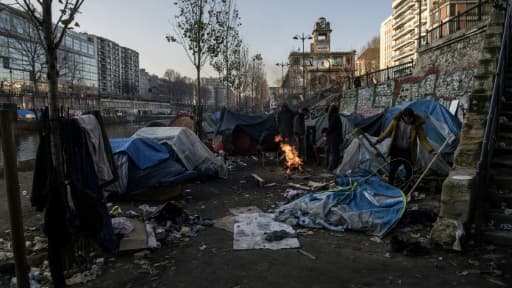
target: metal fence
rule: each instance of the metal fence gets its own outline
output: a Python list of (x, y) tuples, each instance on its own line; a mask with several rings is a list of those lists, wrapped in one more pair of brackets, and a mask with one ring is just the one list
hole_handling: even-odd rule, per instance
[(419, 43), (420, 47), (423, 45), (427, 45), (446, 37), (458, 31), (470, 29), (483, 22), (488, 20), (492, 7), (492, 3), (489, 1), (483, 1), (444, 22), (441, 19), (440, 24), (431, 29), (427, 30), (425, 35), (421, 35)]
[(380, 82), (411, 76), (413, 72), (415, 65), (414, 60), (393, 66), (383, 69), (367, 73), (356, 77), (355, 83), (354, 83), (356, 87), (366, 87), (374, 85)]

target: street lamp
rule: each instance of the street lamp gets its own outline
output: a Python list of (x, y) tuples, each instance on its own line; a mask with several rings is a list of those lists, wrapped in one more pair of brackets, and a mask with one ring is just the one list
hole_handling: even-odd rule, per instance
[(303, 31), (301, 34), (298, 34), (293, 37), (294, 40), (301, 40), (302, 42), (302, 55), (303, 81), (303, 93), (304, 101), (306, 98), (306, 80), (305, 61), (305, 49), (304, 44), (305, 40), (310, 40), (312, 39), (311, 35), (305, 35)]
[(282, 62), (280, 63), (276, 63), (276, 66), (280, 66), (282, 71), (281, 88), (281, 93), (282, 93), (281, 97), (283, 98), (282, 100), (284, 100), (284, 96), (285, 95), (284, 90), (284, 84), (285, 86), (284, 79), (284, 67), (287, 67), (291, 64)]

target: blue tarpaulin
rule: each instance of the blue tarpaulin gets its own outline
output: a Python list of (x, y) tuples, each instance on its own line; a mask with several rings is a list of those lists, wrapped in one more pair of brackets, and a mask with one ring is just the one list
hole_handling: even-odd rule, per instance
[(384, 182), (376, 176), (372, 176), (368, 170), (357, 169), (348, 174), (336, 177), (336, 184), (344, 187), (339, 190), (308, 194), (290, 203), (279, 208), (276, 212), (276, 220), (312, 228), (324, 228), (335, 231), (343, 231), (348, 230), (365, 231), (370, 234), (381, 237), (391, 230), (404, 213), (406, 206), (406, 197), (399, 189)]
[[(439, 148), (445, 141), (447, 137), (452, 136), (456, 139), (458, 138), (462, 125), (458, 117), (450, 113), (448, 109), (435, 100), (429, 99), (421, 99), (392, 107), (386, 110), (384, 124), (384, 129), (390, 124), (392, 119), (401, 111), (406, 108), (411, 108), (416, 114), (424, 119), (426, 123), (423, 126), (427, 137), (434, 146), (435, 148)], [(455, 151), (458, 143), (457, 141), (453, 141), (448, 144), (443, 152), (451, 153)]]
[(155, 165), (170, 157), (168, 148), (149, 138), (115, 138), (109, 140), (114, 154), (122, 152), (126, 153), (139, 169), (145, 169)]

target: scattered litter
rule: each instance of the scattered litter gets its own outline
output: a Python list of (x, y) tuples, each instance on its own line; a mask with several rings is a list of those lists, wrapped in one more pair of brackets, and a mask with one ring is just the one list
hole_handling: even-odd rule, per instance
[(139, 217), (139, 214), (136, 212), (132, 210), (128, 210), (128, 211), (122, 213), (123, 217), (133, 218), (138, 217)]
[(233, 216), (229, 215), (231, 216), (226, 216), (222, 218), (216, 219), (215, 218), (213, 227), (220, 229), (226, 230), (227, 231), (233, 233), (233, 227), (235, 223), (235, 216)]
[(508, 216), (508, 215), (512, 215), (512, 209), (507, 208), (505, 209), (504, 210), (504, 214)]
[(116, 234), (121, 234), (126, 235), (130, 233), (134, 230), (134, 228), (132, 224), (128, 218), (122, 217), (115, 217), (111, 219), (112, 223), (113, 231)]
[(253, 178), (257, 181), (259, 187), (263, 187), (264, 183), (265, 185), (265, 180), (258, 175), (254, 173), (252, 173), (251, 176)]
[(198, 248), (202, 251), (206, 249), (208, 247), (204, 244), (202, 245)]
[(279, 231), (274, 231), (267, 233), (265, 233), (265, 240), (270, 242), (279, 241), (280, 241), (287, 238), (295, 238), (297, 235), (294, 233), (289, 232), (284, 230), (277, 230)]
[(290, 188), (289, 188), (284, 192), (283, 196), (288, 199), (292, 199), (296, 197), (297, 196), (301, 196), (308, 193), (307, 191), (294, 189)]
[(289, 248), (298, 248), (300, 245), (297, 238), (286, 238), (280, 241), (269, 242), (265, 240), (265, 235), (271, 232), (283, 230), (295, 234), (295, 232), (291, 226), (273, 220), (274, 215), (266, 213), (254, 213), (250, 214), (241, 214), (236, 217), (237, 222), (234, 226), (234, 237), (233, 246), (234, 250), (261, 249), (268, 249), (275, 250)]
[(376, 236), (374, 236), (370, 238), (370, 240), (377, 243), (381, 243), (383, 242), (382, 239)]
[(388, 252), (384, 254), (384, 257), (389, 258), (391, 258), (391, 254)]
[(298, 252), (307, 257), (308, 257), (313, 260), (316, 260), (316, 257), (310, 253), (305, 251), (301, 249), (300, 249), (296, 251), (298, 251)]
[(146, 250), (144, 250), (133, 254), (134, 258), (135, 259), (137, 260), (142, 259), (148, 256), (149, 254), (150, 256), (150, 251)]
[(277, 183), (272, 182), (274, 183), (265, 184), (264, 187), (272, 187), (277, 185)]
[(287, 185), (294, 188), (302, 190), (311, 191), (312, 189), (311, 187), (299, 184), (293, 183), (288, 183)]
[(470, 264), (475, 266), (479, 266), (480, 264), (480, 262), (476, 260), (469, 259), (468, 262)]
[(28, 196), (29, 193), (27, 192), (29, 191), (23, 190), (22, 193), (23, 196)]
[(466, 276), (470, 274), (479, 274), (481, 273), (480, 270), (472, 269), (468, 270), (467, 270), (456, 272), (458, 276)]
[(248, 206), (246, 207), (229, 208), (229, 212), (234, 215), (249, 214), (257, 213), (261, 213), (262, 211), (261, 209), (255, 206)]
[(304, 235), (314, 235), (314, 232), (312, 230), (306, 229), (298, 229), (297, 232), (297, 234)]
[(254, 155), (250, 157), (252, 158), (252, 159), (256, 161), (260, 160), (255, 156)]
[(153, 207), (146, 204), (143, 204), (138, 207), (143, 213), (143, 217), (145, 218), (150, 215), (154, 213), (158, 208), (159, 207)]
[(123, 212), (122, 211), (121, 207), (116, 205), (117, 206), (113, 206), (110, 210), (110, 215), (114, 216), (118, 216), (119, 215)]
[(512, 231), (512, 224), (504, 223), (505, 224), (501, 224), (499, 227), (499, 229), (508, 231)]
[(311, 190), (316, 191), (324, 190), (328, 188), (328, 186), (332, 183), (323, 183), (311, 181), (309, 181), (307, 185), (311, 187)]
[(487, 278), (488, 281), (495, 284), (506, 287), (507, 285), (501, 281), (494, 278)]

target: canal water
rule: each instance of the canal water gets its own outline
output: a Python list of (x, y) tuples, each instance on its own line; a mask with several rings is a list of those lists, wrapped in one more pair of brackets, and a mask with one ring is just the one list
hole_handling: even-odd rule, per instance
[[(39, 136), (37, 132), (31, 132), (22, 132), (16, 133), (17, 158), (19, 162), (20, 161), (32, 159), (35, 159), (37, 149), (39, 142)], [(145, 126), (146, 123), (124, 123), (122, 124), (111, 124), (106, 126), (106, 131), (110, 139), (111, 138), (120, 138), (129, 137), (134, 134), (134, 132), (141, 128)], [(0, 153), (0, 166), (3, 166), (3, 153)], [(1, 150), (1, 144), (0, 146), (0, 152)]]

